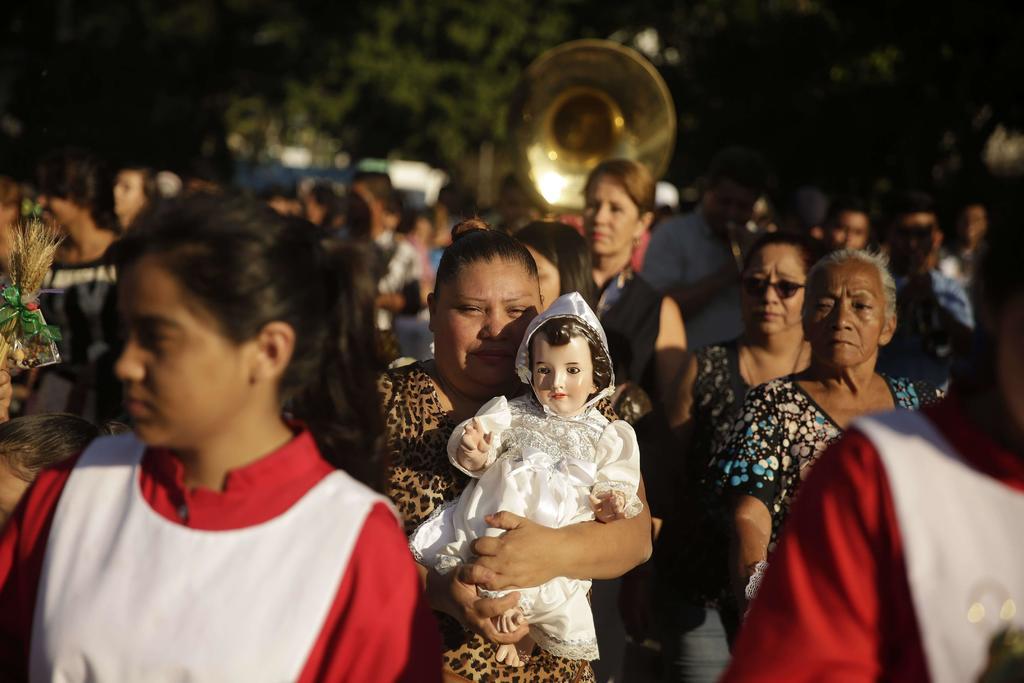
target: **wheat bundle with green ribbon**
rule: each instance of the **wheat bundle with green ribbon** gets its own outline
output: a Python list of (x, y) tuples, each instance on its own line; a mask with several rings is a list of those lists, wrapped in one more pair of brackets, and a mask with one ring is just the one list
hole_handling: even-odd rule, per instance
[[(20, 365), (25, 363), (33, 348), (52, 348), (55, 341), (59, 341), (61, 337), (59, 329), (46, 323), (36, 301), (39, 290), (53, 262), (56, 251), (63, 238), (56, 226), (36, 219), (31, 219), (25, 223), (12, 226), (12, 248), (8, 265), (10, 283), (4, 288), (0, 302), (0, 362), (5, 369), (13, 359)], [(12, 358), (12, 348), (21, 354), (22, 358)]]

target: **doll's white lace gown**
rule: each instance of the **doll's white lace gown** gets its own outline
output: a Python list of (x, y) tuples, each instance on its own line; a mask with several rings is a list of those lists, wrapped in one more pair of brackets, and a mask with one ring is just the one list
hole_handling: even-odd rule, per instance
[[(498, 536), (504, 531), (487, 526), (484, 516), (505, 510), (552, 528), (596, 519), (588, 496), (612, 490), (622, 491), (626, 499), (626, 517), (633, 517), (643, 509), (637, 494), (640, 475), (638, 447), (634, 431), (623, 421), (610, 422), (591, 404), (579, 416), (566, 418), (555, 415), (528, 395), (508, 401), (503, 396), (491, 400), (476, 414), (483, 431), (493, 434), (489, 455), (494, 460), (478, 472), (468, 472), (457, 464), (455, 454), (469, 420), (456, 427), (447, 446), (452, 464), (476, 480), (469, 483), (459, 499), (438, 510), (413, 533), (409, 544), (418, 561), (443, 573), (472, 558), (471, 542), (480, 536)], [(529, 622), (530, 633), (536, 643), (556, 656), (590, 660), (599, 658), (593, 618), (587, 595), (592, 581), (557, 577), (537, 587), (520, 589), (520, 606)]]

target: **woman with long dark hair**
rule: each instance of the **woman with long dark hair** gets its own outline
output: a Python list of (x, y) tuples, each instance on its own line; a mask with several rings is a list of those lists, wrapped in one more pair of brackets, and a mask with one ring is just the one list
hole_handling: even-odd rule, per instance
[(126, 230), (130, 229), (142, 211), (152, 207), (159, 198), (159, 194), (153, 169), (142, 166), (133, 165), (123, 167), (118, 171), (114, 185), (114, 210), (121, 229)]
[(256, 681), (439, 680), (437, 629), (422, 602), (417, 575), (400, 528), (385, 498), (372, 490), (383, 471), (377, 448), (382, 426), (374, 382), (372, 299), (351, 273), (352, 257), (327, 250), (307, 226), (282, 219), (265, 207), (216, 197), (198, 196), (164, 206), (118, 244), (112, 256), (124, 285), (118, 302), (127, 340), (117, 363), (135, 433), (97, 440), (78, 457), (42, 473), (0, 536), (0, 670), (20, 679), (83, 680), (133, 680)]
[[(456, 237), (443, 255), (429, 304), (436, 357), (384, 373), (380, 383), (386, 416), (388, 450), (392, 458), (387, 491), (405, 520), (406, 532), (411, 534), (422, 522), (455, 502), (467, 484), (467, 477), (449, 462), (445, 447), (456, 426), (496, 396), (516, 397), (526, 388), (515, 372), (515, 355), (527, 328), (541, 304), (536, 265), (528, 250), (514, 238), (471, 218), (455, 228)], [(443, 575), (421, 566), (429, 601), (438, 614), (444, 639), (443, 666), (450, 679), (494, 682), (595, 681), (588, 661), (557, 656), (540, 649), (519, 669), (494, 662), (493, 646), (518, 642), (526, 633), (526, 625), (512, 633), (498, 633), (491, 618), (519, 604), (516, 591), (499, 598), (482, 597), (478, 589), (496, 591), (538, 585), (558, 576), (583, 579), (616, 578), (650, 557), (650, 521), (642, 481), (639, 496), (645, 507), (638, 516), (610, 524), (584, 522), (554, 529), (503, 510), (487, 518), (494, 528), (506, 530), (499, 536), (478, 539), (474, 545), (478, 560)]]
[(527, 247), (537, 264), (543, 307), (548, 307), (559, 295), (577, 291), (592, 308), (596, 307), (596, 286), (593, 279), (591, 258), (586, 240), (573, 228), (563, 223), (550, 221), (532, 221), (513, 235)]

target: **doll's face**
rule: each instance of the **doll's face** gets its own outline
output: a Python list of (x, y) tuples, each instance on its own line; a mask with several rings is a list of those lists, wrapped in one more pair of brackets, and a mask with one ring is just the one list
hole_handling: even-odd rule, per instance
[(558, 416), (570, 417), (578, 414), (591, 395), (598, 391), (594, 381), (593, 363), (589, 344), (584, 337), (573, 336), (567, 345), (551, 345), (541, 334), (532, 339), (533, 361), (532, 375), (534, 389), (539, 400)]

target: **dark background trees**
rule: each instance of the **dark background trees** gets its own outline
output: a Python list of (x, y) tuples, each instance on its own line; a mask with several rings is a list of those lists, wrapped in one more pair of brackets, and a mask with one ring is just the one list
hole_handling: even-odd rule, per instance
[(734, 142), (762, 149), (774, 167), (780, 195), (804, 182), (871, 197), (894, 185), (932, 188), (951, 205), (975, 194), (997, 202), (1017, 191), (1012, 155), (995, 158), (996, 178), (984, 161), (987, 143), (1024, 128), (1024, 16), (1012, 2), (853, 3), (836, 0), (699, 0), (694, 2), (545, 0), (379, 0), (373, 3), (255, 0), (58, 0), (16, 5), (5, 9), (5, 39), (0, 45), (0, 156), (5, 172), (27, 177), (33, 162), (44, 150), (67, 143), (89, 146), (115, 161), (139, 161), (182, 169), (202, 158), (228, 170), (232, 157), (266, 161), (283, 145), (303, 145), (325, 160), (341, 149), (354, 157), (399, 155), (459, 169), (486, 141), (500, 145), (506, 138), (506, 103), (524, 66), (545, 49), (575, 37), (608, 37), (644, 47), (672, 88), (681, 129), (669, 178), (685, 185), (699, 175), (716, 149)]

